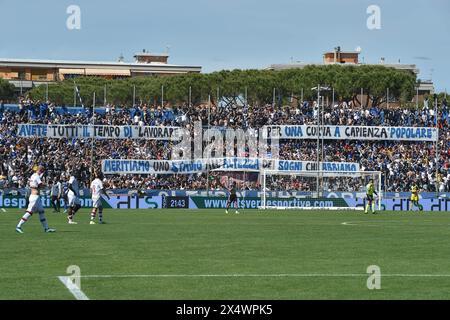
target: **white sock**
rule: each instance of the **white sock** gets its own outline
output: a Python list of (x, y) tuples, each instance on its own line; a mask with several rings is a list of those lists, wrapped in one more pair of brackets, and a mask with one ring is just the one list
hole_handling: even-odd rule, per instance
[(28, 221), (28, 220), (32, 215), (32, 213), (28, 211), (26, 211), (26, 212), (23, 216), (19, 222), (17, 226), (18, 228), (22, 228), (21, 227), (24, 223)]

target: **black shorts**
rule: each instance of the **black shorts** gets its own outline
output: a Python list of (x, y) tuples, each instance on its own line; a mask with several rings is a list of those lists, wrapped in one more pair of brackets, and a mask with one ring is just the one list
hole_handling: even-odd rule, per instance
[(232, 194), (230, 195), (229, 196), (228, 201), (233, 202), (237, 201), (237, 196), (236, 194)]
[(366, 194), (367, 200), (370, 202), (372, 202), (374, 199), (373, 195), (370, 195)]

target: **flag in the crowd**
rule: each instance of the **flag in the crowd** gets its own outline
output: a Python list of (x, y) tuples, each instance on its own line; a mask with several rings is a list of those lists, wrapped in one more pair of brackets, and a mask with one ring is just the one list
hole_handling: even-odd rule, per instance
[(78, 88), (75, 84), (75, 88), (77, 96), (80, 102), (82, 107), (84, 108), (84, 103), (83, 105), (82, 99)]

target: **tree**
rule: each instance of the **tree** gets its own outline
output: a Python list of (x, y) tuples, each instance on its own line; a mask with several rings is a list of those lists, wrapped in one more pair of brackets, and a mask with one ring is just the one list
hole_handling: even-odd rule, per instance
[[(247, 88), (248, 99), (251, 104), (272, 103), (273, 89), (276, 88), (276, 94), (282, 103), (288, 102), (291, 94), (298, 96), (303, 88), (304, 99), (315, 99), (315, 93), (310, 89), (319, 85), (335, 88), (335, 97), (359, 104), (357, 97), (362, 87), (369, 96), (368, 106), (379, 104), (385, 97), (387, 88), (400, 102), (405, 102), (413, 96), (416, 77), (412, 72), (390, 68), (383, 66), (371, 66), (367, 65), (355, 66), (329, 65), (325, 66), (310, 65), (300, 69), (289, 69), (277, 71), (269, 70), (224, 70), (207, 74), (186, 74), (167, 77), (138, 77), (119, 80), (110, 80), (94, 77), (82, 77), (75, 79), (84, 103), (89, 106), (92, 102), (93, 91), (97, 93), (96, 105), (103, 103), (103, 89), (107, 86), (107, 99), (108, 103), (131, 105), (133, 101), (133, 85), (136, 89), (136, 103), (143, 102), (153, 104), (161, 104), (161, 87), (164, 86), (164, 101), (175, 104), (188, 102), (189, 88), (191, 88), (192, 103), (197, 104), (206, 102), (209, 95), (214, 104), (219, 87), (220, 96), (231, 103), (235, 103), (242, 99)], [(49, 86), (49, 98), (58, 103), (73, 104), (73, 95), (74, 81), (69, 79), (62, 82)], [(31, 94), (41, 99), (45, 94), (45, 88), (41, 86), (32, 90)]]
[(5, 80), (1, 78), (0, 79), (0, 99), (5, 100), (12, 100), (14, 97), (15, 89), (14, 85)]

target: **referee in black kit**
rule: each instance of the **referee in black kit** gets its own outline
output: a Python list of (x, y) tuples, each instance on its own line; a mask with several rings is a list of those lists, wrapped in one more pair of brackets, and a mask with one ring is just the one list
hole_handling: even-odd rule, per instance
[(230, 207), (231, 203), (234, 203), (236, 211), (234, 212), (237, 214), (239, 214), (238, 207), (238, 200), (236, 190), (236, 182), (233, 182), (231, 189), (227, 190), (229, 191), (229, 196), (227, 202), (226, 208), (226, 212), (228, 215), (228, 210)]

